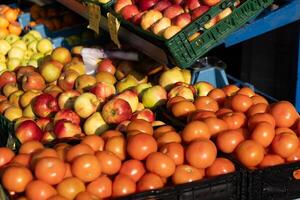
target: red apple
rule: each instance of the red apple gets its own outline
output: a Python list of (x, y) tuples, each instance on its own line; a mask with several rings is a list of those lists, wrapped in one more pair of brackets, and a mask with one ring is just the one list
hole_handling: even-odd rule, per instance
[(42, 131), (45, 131), (46, 127), (51, 123), (51, 119), (47, 117), (45, 118), (40, 118), (36, 120), (36, 124), (39, 126)]
[(16, 76), (15, 72), (6, 71), (0, 75), (0, 89), (2, 89), (2, 87), (8, 83), (16, 83)]
[(219, 3), (221, 0), (202, 0), (202, 1), (205, 5), (212, 6), (213, 6)]
[(84, 92), (87, 91), (96, 84), (97, 80), (96, 80), (95, 76), (84, 74), (85, 75), (81, 75), (76, 79), (75, 84), (75, 89), (80, 92)]
[(75, 90), (68, 90), (68, 91), (61, 93), (58, 98), (58, 104), (60, 109), (73, 109), (75, 99), (79, 96), (80, 96), (80, 92), (79, 92)]
[(140, 0), (139, 3), (139, 8), (142, 10), (140, 11), (145, 11), (150, 9), (159, 1), (157, 0)]
[(31, 72), (35, 72), (36, 70), (37, 69), (31, 66), (20, 66), (22, 67), (18, 67), (16, 70), (16, 73), (17, 81), (20, 82), (22, 81), (22, 77), (26, 74), (30, 73)]
[(98, 63), (97, 69), (96, 71), (97, 73), (101, 71), (105, 71), (111, 73), (111, 74), (115, 74), (116, 70), (116, 68), (113, 63), (112, 60), (107, 58), (108, 59), (104, 59)]
[(189, 100), (193, 101), (194, 99), (194, 94), (192, 90), (188, 87), (184, 86), (177, 86), (173, 88), (168, 92), (168, 99), (170, 99), (176, 96), (181, 96), (188, 100)]
[(172, 19), (181, 14), (185, 12), (184, 11), (183, 8), (179, 5), (174, 5), (170, 6), (164, 10), (164, 14), (163, 12), (164, 17), (166, 17), (170, 19)]
[(63, 119), (64, 119), (73, 123), (74, 124), (75, 124), (79, 125), (80, 123), (80, 118), (75, 112), (70, 109), (65, 109), (58, 111), (55, 115), (54, 119), (54, 123), (55, 123), (60, 120)]
[(155, 10), (157, 10), (161, 12), (165, 10), (167, 8), (171, 6), (173, 4), (171, 2), (167, 0), (162, 0), (164, 1), (160, 1), (152, 8)]
[(43, 131), (43, 136), (41, 142), (44, 143), (48, 143), (52, 141), (56, 138), (55, 134), (51, 131), (45, 131), (44, 133)]
[(36, 72), (32, 72), (25, 74), (22, 78), (22, 88), (24, 91), (33, 90), (44, 90), (46, 86), (44, 78), (38, 73)]
[(132, 1), (130, 0), (116, 0), (115, 5), (114, 3), (114, 8), (117, 13), (119, 13), (124, 7), (128, 5), (132, 5)]
[(121, 132), (126, 132), (126, 131), (128, 124), (132, 121), (127, 120), (125, 121), (124, 121), (118, 124), (116, 128), (114, 129)]
[(193, 94), (196, 95), (197, 93), (197, 92), (196, 88), (192, 85), (190, 85), (184, 82), (178, 82), (174, 84), (174, 88), (176, 86), (183, 86), (187, 87), (192, 90)]
[(132, 18), (136, 15), (139, 14), (139, 11), (136, 5), (129, 5), (125, 6), (121, 11), (121, 14), (124, 19), (129, 21)]
[(58, 111), (59, 109), (58, 104), (56, 98), (55, 98), (51, 95), (46, 93), (40, 94), (42, 95), (37, 96), (33, 103), (33, 110), (36, 115), (40, 117), (48, 117), (52, 114)]
[(63, 138), (67, 138), (77, 136), (82, 134), (80, 126), (69, 121), (63, 119), (56, 122), (54, 128), (54, 132), (55, 136), (59, 139)]
[(104, 102), (115, 94), (116, 94), (116, 90), (114, 86), (114, 85), (103, 82), (98, 82), (97, 84), (90, 89), (90, 92), (96, 95), (98, 99), (102, 102)]
[(201, 5), (201, 6), (192, 11), (192, 16), (191, 14), (192, 20), (192, 21), (199, 17), (209, 10), (210, 8), (209, 6)]
[(137, 93), (134, 92), (130, 90), (127, 90), (123, 92), (116, 96), (115, 98), (119, 98), (124, 100), (128, 102), (130, 105), (132, 112), (135, 112), (136, 111), (138, 107), (139, 101)]
[(15, 134), (18, 139), (21, 143), (25, 143), (25, 142), (33, 140), (37, 140), (39, 141), (42, 139), (43, 135), (41, 130), (35, 122), (31, 120), (27, 120), (22, 122), (21, 123), (16, 130)]
[(172, 0), (173, 4), (181, 5), (185, 4), (185, 1), (187, 0), (173, 0), (173, 2)]
[(82, 94), (78, 97), (77, 97), (74, 103), (74, 111), (82, 118), (87, 118), (97, 111), (98, 107), (99, 107), (100, 103), (99, 99), (93, 93), (87, 92)]
[(107, 102), (103, 107), (102, 112), (102, 116), (106, 122), (106, 123), (111, 124), (118, 124), (122, 122), (130, 119), (132, 115), (132, 111), (129, 103), (122, 99), (116, 98)]
[(186, 3), (186, 8), (185, 6), (186, 11), (192, 11), (196, 9), (201, 6), (200, 1), (198, 0), (187, 0)]
[(68, 90), (72, 90), (74, 88), (75, 82), (77, 78), (79, 75), (79, 73), (73, 70), (68, 70), (64, 72), (60, 75), (60, 76), (58, 80), (58, 86), (62, 88), (62, 89), (66, 91)]
[(147, 12), (145, 11), (143, 12), (141, 12), (133, 17), (132, 19), (131, 17), (131, 22), (136, 25), (139, 25), (141, 22), (142, 16)]
[(155, 121), (155, 116), (153, 112), (149, 109), (144, 109), (140, 111), (135, 112), (132, 116), (131, 118), (131, 122), (132, 121), (136, 119), (141, 119), (145, 120), (149, 122), (151, 122)]
[(59, 87), (56, 85), (50, 85), (46, 88), (45, 88), (43, 92), (51, 95), (56, 98), (59, 94), (63, 92), (63, 90)]
[(177, 26), (181, 28), (183, 28), (189, 24), (191, 23), (191, 15), (188, 13), (184, 13), (177, 16), (177, 17), (172, 20), (172, 23)]

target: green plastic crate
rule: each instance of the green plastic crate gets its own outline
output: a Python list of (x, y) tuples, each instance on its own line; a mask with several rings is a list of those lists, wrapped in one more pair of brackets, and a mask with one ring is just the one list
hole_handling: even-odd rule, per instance
[(0, 115), (0, 147), (8, 147), (14, 150), (16, 149), (16, 145), (18, 145), (16, 141), (18, 141), (17, 140), (14, 135), (14, 123), (10, 121), (2, 115)]
[[(214, 6), (208, 11), (188, 25), (173, 37), (167, 40), (148, 31), (143, 30), (140, 26), (137, 26), (130, 22), (125, 20), (113, 10), (113, 0), (106, 4), (100, 4), (105, 13), (109, 12), (116, 16), (120, 20), (122, 27), (127, 29), (143, 38), (164, 49), (168, 56), (170, 61), (180, 67), (185, 68), (189, 67), (200, 57), (219, 44), (224, 39), (232, 33), (240, 28), (248, 22), (259, 15), (263, 10), (273, 3), (274, 0), (246, 0), (240, 5), (236, 7), (234, 5), (237, 0), (223, 0), (218, 4)], [(207, 30), (203, 26), (222, 11), (229, 7), (232, 9), (232, 13), (224, 19), (220, 21), (214, 26)], [(196, 32), (201, 32), (202, 34), (194, 39), (192, 42), (187, 39)], [(94, 2), (97, 0), (85, 0), (90, 2)]]

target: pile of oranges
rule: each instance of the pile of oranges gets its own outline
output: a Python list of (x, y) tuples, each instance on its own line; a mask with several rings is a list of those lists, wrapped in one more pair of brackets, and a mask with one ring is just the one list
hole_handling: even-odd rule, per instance
[(62, 142), (51, 148), (47, 148), (37, 141), (30, 141), (22, 144), (17, 155), (8, 148), (0, 148), (0, 163), (2, 186), (16, 199), (35, 199), (44, 200), (72, 199), (81, 200), (120, 197), (139, 192), (162, 188), (168, 185), (176, 185), (200, 180), (206, 177), (211, 177), (234, 172), (236, 167), (229, 159), (217, 156), (217, 149), (214, 143), (208, 139), (196, 140), (189, 143), (183, 143), (180, 135), (172, 126), (164, 125), (154, 130), (150, 123), (139, 118), (129, 123), (124, 133), (116, 130), (109, 130), (100, 136), (92, 135), (84, 137), (79, 144), (72, 146)]
[[(195, 101), (187, 100), (180, 96), (169, 99), (167, 106), (172, 115), (186, 123), (181, 135), (184, 142), (189, 143), (198, 140), (209, 140), (214, 142), (218, 150), (224, 153), (232, 154), (245, 166), (252, 169), (259, 168), (263, 168), (290, 162), (298, 161), (300, 158), (300, 149), (299, 144), (300, 126), (299, 115), (294, 106), (289, 101), (280, 101), (275, 103), (269, 104), (265, 98), (257, 94), (248, 87), (240, 88), (233, 85), (229, 85), (222, 88), (212, 88), (206, 96), (197, 97)], [(212, 149), (207, 155), (208, 158), (215, 154), (215, 150)]]
[(9, 34), (14, 34), (18, 36), (21, 34), (22, 30), (21, 26), (17, 21), (18, 17), (20, 13), (20, 9), (18, 8), (12, 8), (6, 5), (0, 5), (0, 38), (3, 38)]

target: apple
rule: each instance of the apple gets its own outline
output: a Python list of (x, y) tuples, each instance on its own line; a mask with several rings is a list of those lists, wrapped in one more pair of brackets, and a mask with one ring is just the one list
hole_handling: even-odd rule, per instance
[(142, 29), (147, 30), (149, 30), (151, 26), (163, 17), (162, 13), (160, 11), (156, 10), (150, 10), (147, 12), (142, 16), (141, 22), (140, 26), (141, 24)]
[(26, 64), (22, 64), (22, 66), (26, 66), (28, 62), (31, 58), (31, 57), (34, 53), (34, 52), (30, 50), (26, 50), (24, 53), (23, 61), (26, 60)]
[(90, 89), (90, 92), (96, 95), (98, 99), (102, 102), (104, 102), (108, 99), (112, 97), (112, 96), (116, 94), (116, 90), (114, 86), (114, 85), (109, 84), (104, 82), (98, 82), (97, 84)]
[(12, 106), (12, 105), (9, 101), (5, 100), (3, 101), (1, 101), (0, 104), (0, 113), (3, 114), (6, 109)]
[(163, 34), (163, 36), (165, 39), (169, 39), (171, 38), (179, 32), (181, 31), (181, 28), (179, 26), (171, 25), (173, 26), (168, 26), (170, 27), (166, 28)]
[(6, 71), (7, 71), (7, 68), (6, 63), (4, 63), (0, 62), (0, 75)]
[(92, 93), (86, 92), (88, 93), (84, 93), (77, 97), (74, 103), (74, 109), (77, 114), (82, 118), (87, 118), (95, 112), (98, 108), (100, 102), (96, 96)]
[(84, 62), (80, 62), (79, 61), (75, 62), (71, 62), (65, 65), (63, 69), (63, 71), (67, 71), (67, 70), (71, 69), (75, 71), (80, 75), (82, 75), (86, 73), (85, 67), (83, 63)]
[(50, 142), (55, 140), (56, 136), (55, 135), (52, 131), (45, 131), (44, 133), (43, 131), (43, 136), (41, 140), (42, 143), (50, 143)]
[(75, 90), (67, 90), (69, 91), (62, 92), (58, 97), (58, 104), (60, 109), (73, 109), (75, 100), (79, 95), (80, 97), (80, 92), (79, 92)]
[(116, 68), (113, 63), (112, 60), (111, 60), (107, 58), (108, 59), (104, 59), (99, 62), (97, 68), (96, 73), (97, 71), (97, 73), (102, 71), (107, 72), (108, 72), (114, 75), (116, 71)]
[(0, 95), (0, 102), (7, 100), (7, 97), (3, 95)]
[(200, 4), (199, 0), (187, 0), (186, 3), (185, 10), (188, 11), (192, 11), (196, 9), (202, 5)]
[(177, 17), (172, 20), (172, 24), (177, 26), (181, 28), (183, 28), (189, 24), (191, 23), (191, 15), (188, 13), (184, 13), (177, 16)]
[(163, 87), (167, 90), (171, 89), (175, 83), (180, 82), (184, 82), (184, 78), (182, 74), (180, 69), (176, 68), (172, 68), (172, 69), (167, 70), (163, 72), (159, 78), (159, 85)]
[(5, 63), (6, 62), (6, 58), (5, 55), (0, 54), (0, 63)]
[(136, 93), (130, 90), (127, 90), (123, 92), (116, 96), (115, 98), (119, 98), (124, 100), (128, 102), (131, 108), (132, 112), (135, 112), (137, 109), (139, 103), (138, 96)]
[(121, 132), (126, 132), (126, 131), (128, 124), (132, 121), (127, 120), (125, 121), (124, 121), (120, 123), (116, 126), (115, 130)]
[(101, 71), (97, 73), (95, 77), (96, 77), (96, 81), (99, 82), (105, 82), (109, 84), (114, 85), (117, 81), (114, 75), (108, 72), (104, 71)]
[(30, 120), (26, 120), (22, 122), (21, 122), (17, 129), (16, 128), (15, 134), (18, 139), (22, 144), (28, 141), (35, 140), (39, 141), (42, 139), (43, 135), (41, 130), (34, 121)]
[(18, 47), (12, 47), (9, 51), (7, 55), (9, 57), (7, 58), (12, 58), (23, 59), (24, 55), (24, 50)]
[(153, 8), (155, 10), (157, 10), (161, 12), (165, 10), (167, 8), (171, 6), (172, 4), (170, 1), (166, 0), (161, 0), (163, 1), (158, 1)]
[(18, 108), (20, 107), (15, 106), (11, 106), (9, 107), (4, 111), (4, 115), (3, 116), (10, 121), (13, 121), (21, 117), (22, 117), (22, 109)]
[(167, 28), (171, 26), (171, 20), (168, 18), (164, 17), (162, 18), (154, 24), (151, 27), (151, 31), (155, 34), (161, 36), (162, 36), (164, 32)]
[(141, 22), (142, 16), (148, 11), (143, 11), (145, 12), (141, 12), (137, 14), (133, 17), (131, 18), (131, 22), (136, 25), (139, 25)]
[(13, 47), (11, 48), (17, 47), (23, 50), (24, 51), (28, 50), (27, 49), (27, 46), (25, 42), (22, 40), (18, 40), (11, 45)]
[(58, 111), (55, 115), (54, 119), (54, 123), (55, 123), (60, 120), (64, 119), (73, 123), (74, 124), (75, 124), (79, 125), (80, 123), (80, 118), (75, 112), (70, 109), (65, 109)]
[(128, 89), (130, 89), (135, 86), (139, 84), (138, 83), (137, 81), (133, 76), (129, 75), (127, 76), (123, 79), (118, 82), (117, 81), (116, 88), (118, 93), (120, 93)]
[(30, 104), (34, 98), (41, 94), (43, 92), (36, 90), (29, 90), (25, 92), (24, 91), (24, 95), (23, 93), (19, 100), (21, 102), (19, 102), (21, 106), (22, 107), (24, 108)]
[(39, 64), (37, 60), (29, 60), (28, 63), (28, 65), (33, 66), (33, 67), (38, 68), (38, 66)]
[(184, 82), (178, 82), (174, 84), (174, 87), (179, 86), (184, 86), (190, 89), (193, 93), (195, 96), (197, 93), (197, 92), (194, 86), (186, 83)]
[(21, 62), (22, 60), (18, 58), (9, 58), (6, 64), (7, 64), (7, 69), (10, 71), (14, 71), (17, 67), (21, 66)]
[(127, 61), (122, 61), (118, 64), (117, 69), (115, 75), (118, 80), (120, 80), (127, 76), (127, 75), (133, 71), (134, 71), (134, 66), (133, 62)]
[(149, 109), (144, 109), (140, 111), (138, 111), (134, 113), (133, 114), (130, 120), (132, 121), (136, 119), (142, 119), (146, 121), (151, 122), (155, 121), (155, 116), (153, 112)]
[(32, 34), (27, 34), (25, 35), (20, 39), (26, 43), (26, 45), (27, 45), (34, 41), (38, 41), (37, 40)]
[(184, 11), (183, 9), (180, 5), (174, 4), (176, 5), (172, 5), (165, 9), (163, 13), (164, 17), (166, 17), (170, 19), (172, 19), (181, 14), (185, 12)]
[(45, 39), (41, 39), (38, 43), (37, 46), (37, 50), (42, 53), (46, 54), (51, 52), (53, 49), (53, 48), (52, 44), (50, 40), (43, 38)]
[(46, 131), (47, 127), (48, 125), (49, 127), (49, 125), (52, 121), (51, 119), (46, 117), (47, 118), (38, 118), (36, 121), (36, 123), (42, 131)]
[(60, 62), (62, 64), (66, 64), (70, 62), (72, 58), (71, 53), (68, 49), (63, 47), (60, 47), (55, 49), (52, 51), (51, 57), (52, 59), (53, 60)]
[(33, 102), (33, 109), (35, 114), (39, 117), (48, 117), (57, 112), (59, 109), (57, 101), (52, 95), (46, 93), (40, 94), (42, 95), (37, 96)]
[(26, 74), (22, 77), (22, 88), (24, 91), (33, 90), (44, 90), (46, 86), (45, 81), (41, 75), (39, 73), (35, 72), (31, 72)]
[(73, 55), (81, 57), (81, 52), (83, 48), (83, 46), (74, 46), (73, 48), (72, 46), (71, 52)]
[(63, 67), (63, 65), (59, 62), (52, 60), (54, 61), (47, 61), (42, 64), (39, 68), (39, 71), (41, 75), (42, 75), (46, 82), (50, 83), (56, 81), (59, 77), (61, 75), (61, 71)]
[(136, 5), (128, 5), (124, 7), (121, 11), (121, 15), (124, 19), (129, 21), (131, 19), (136, 15), (139, 14), (139, 11)]
[(35, 72), (35, 68), (31, 66), (22, 66), (16, 69), (16, 77), (18, 82), (21, 82), (24, 75), (27, 74), (32, 73), (30, 72)]
[(109, 129), (109, 128), (108, 124), (104, 121), (103, 117), (102, 117), (100, 112), (96, 112), (89, 117), (88, 117), (84, 123), (83, 128), (85, 134), (88, 135), (93, 135), (95, 134), (100, 135), (104, 132)]
[(2, 90), (2, 93), (7, 97), (14, 92), (18, 90), (18, 87), (16, 83), (9, 83), (5, 85), (4, 86)]
[(170, 99), (176, 96), (181, 96), (188, 100), (194, 101), (192, 100), (194, 100), (194, 96), (193, 92), (189, 87), (183, 86), (177, 86), (173, 88), (168, 92), (168, 99)]
[(202, 15), (210, 9), (210, 8), (209, 6), (201, 5), (201, 6), (193, 10), (191, 15), (192, 19), (193, 22), (194, 20)]
[(56, 98), (59, 94), (63, 92), (63, 90), (59, 87), (58, 86), (53, 84), (54, 85), (49, 85), (45, 88), (43, 92), (51, 95)]
[(30, 59), (33, 60), (37, 60), (40, 64), (42, 62), (44, 58), (44, 54), (42, 53), (36, 52), (38, 53), (34, 53), (32, 54)]
[(121, 11), (125, 6), (133, 4), (132, 3), (132, 1), (130, 0), (116, 0), (115, 4), (114, 5), (114, 9), (117, 13), (121, 12)]
[(118, 124), (122, 122), (130, 119), (132, 115), (132, 111), (129, 103), (123, 99), (115, 98), (109, 101), (105, 104), (104, 105), (102, 109), (102, 116), (106, 123), (111, 124)]
[(95, 85), (97, 81), (95, 77), (94, 76), (85, 74), (86, 75), (80, 75), (75, 81), (75, 89), (80, 92), (83, 92), (88, 91)]
[(221, 0), (202, 0), (203, 3), (208, 6), (213, 6), (219, 3)]
[(154, 86), (153, 86), (145, 90), (145, 91), (142, 96), (142, 102), (146, 108), (154, 109), (159, 106), (164, 104), (166, 102), (167, 98), (167, 94), (166, 90), (162, 87), (158, 85)]
[(151, 87), (152, 86), (151, 83), (143, 83), (139, 84), (136, 86), (132, 88), (132, 92), (133, 90), (139, 97), (140, 98), (141, 98), (143, 93), (146, 89)]
[(81, 135), (82, 131), (80, 126), (69, 121), (63, 119), (56, 122), (54, 128), (54, 132), (55, 136), (59, 139), (64, 138), (76, 137), (75, 136)]
[(20, 40), (19, 36), (18, 36), (14, 34), (10, 34), (6, 36), (5, 39), (9, 44), (12, 44), (18, 40)]
[(35, 30), (30, 30), (26, 35), (28, 34), (29, 35), (35, 36), (33, 37), (37, 40), (38, 40), (42, 39), (42, 35), (40, 34), (41, 33)]
[(144, 105), (140, 102), (138, 104), (137, 111), (141, 111), (141, 110), (145, 109)]
[(0, 39), (0, 54), (5, 55), (8, 53), (11, 48), (11, 46), (7, 41), (2, 39), (1, 41)]
[(184, 83), (189, 84), (187, 85), (191, 84), (192, 77), (191, 72), (191, 71), (186, 69), (182, 69), (181, 72), (183, 76), (184, 80)]
[(13, 92), (8, 98), (10, 103), (18, 107), (20, 107), (20, 105), (19, 101), (20, 97), (24, 94), (24, 92), (20, 90)]
[(33, 113), (32, 105), (30, 104), (28, 105), (23, 109), (23, 114), (22, 112), (23, 117), (26, 117), (34, 119), (36, 117), (34, 111)]
[(0, 75), (0, 89), (2, 89), (4, 85), (8, 84), (9, 83), (16, 83), (16, 76), (15, 72), (12, 72), (6, 71)]
[(204, 81), (199, 81), (201, 82), (196, 82), (198, 83), (194, 84), (194, 88), (195, 88), (197, 92), (197, 96), (207, 96), (209, 92), (215, 88), (212, 84), (209, 83)]
[(158, 4), (156, 3), (160, 1), (156, 0), (140, 0), (139, 3), (139, 9), (140, 7), (141, 11), (145, 11), (150, 9), (156, 4)]
[(33, 121), (35, 121), (31, 118), (26, 117), (22, 117), (18, 119), (14, 122), (14, 130), (16, 130), (21, 123), (28, 120)]
[(68, 70), (62, 73), (61, 74), (58, 80), (58, 86), (64, 90), (66, 91), (69, 90), (73, 89), (75, 84), (75, 81), (79, 75), (78, 72), (77, 72), (73, 70)]

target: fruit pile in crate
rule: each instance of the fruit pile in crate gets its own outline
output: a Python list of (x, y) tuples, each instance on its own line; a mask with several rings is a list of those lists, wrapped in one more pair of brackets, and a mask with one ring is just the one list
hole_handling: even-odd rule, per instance
[(3, 38), (10, 34), (14, 34), (18, 36), (22, 33), (22, 28), (18, 21), (18, 17), (21, 13), (20, 9), (16, 8), (13, 8), (6, 5), (0, 5), (0, 38)]

